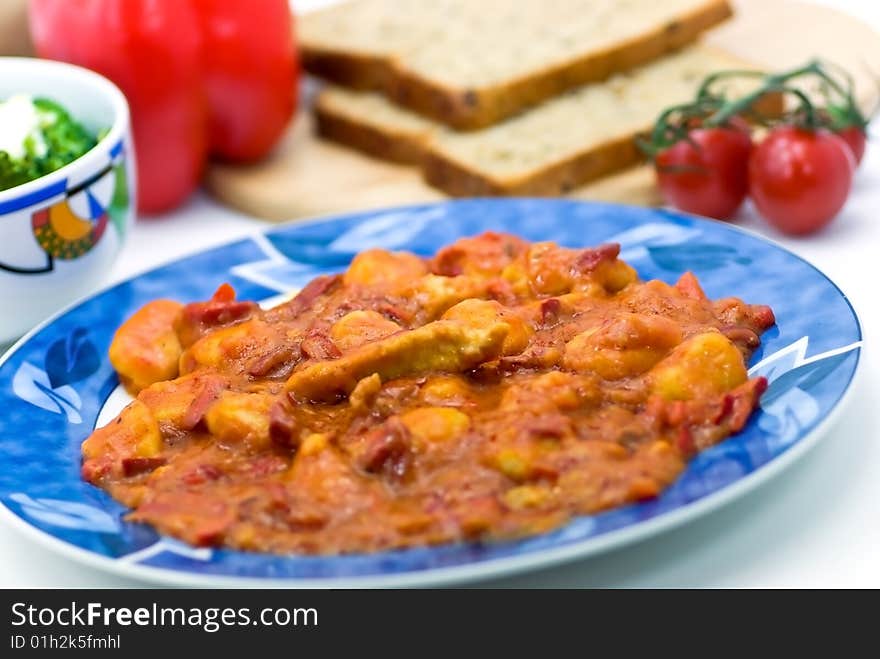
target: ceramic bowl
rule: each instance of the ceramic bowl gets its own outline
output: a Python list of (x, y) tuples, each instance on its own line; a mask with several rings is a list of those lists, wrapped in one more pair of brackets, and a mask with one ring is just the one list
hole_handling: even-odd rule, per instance
[(48, 98), (61, 104), (81, 123), (94, 133), (108, 131), (94, 148), (66, 166), (35, 180), (0, 192), (0, 344), (23, 334), (38, 322), (101, 285), (120, 250), (134, 216), (135, 171), (128, 105), (121, 91), (109, 80), (89, 70), (65, 63), (27, 58), (0, 57), (0, 100), (19, 93)]

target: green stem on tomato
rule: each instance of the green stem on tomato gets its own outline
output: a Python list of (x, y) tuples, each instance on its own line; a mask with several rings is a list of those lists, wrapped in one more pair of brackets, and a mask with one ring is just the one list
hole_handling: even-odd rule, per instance
[(845, 81), (844, 86), (827, 73), (821, 76), (825, 82), (843, 98), (843, 106), (834, 106), (838, 109), (842, 125), (836, 128), (844, 128), (851, 125), (855, 125), (864, 130), (868, 124), (868, 120), (859, 108), (854, 96), (854, 81), (850, 73), (839, 65), (827, 60), (817, 60), (817, 64), (825, 71), (835, 71)]
[(805, 126), (809, 130), (816, 130), (822, 126), (819, 116), (813, 104), (804, 92), (796, 88), (790, 87), (783, 87), (780, 91), (793, 94), (798, 97), (801, 102), (801, 108), (804, 114)]
[(650, 135), (650, 140), (638, 139), (637, 143), (639, 147), (648, 157), (652, 158), (661, 150), (681, 140), (689, 140), (688, 120), (694, 118), (702, 118), (719, 107), (721, 100), (713, 98), (669, 107), (658, 118)]
[[(682, 140), (691, 141), (690, 132), (695, 125), (709, 128), (726, 126), (737, 116), (751, 116), (758, 124), (769, 125), (774, 120), (784, 120), (813, 131), (824, 126), (836, 131), (855, 125), (863, 129), (867, 124), (854, 99), (852, 78), (842, 67), (817, 59), (813, 59), (805, 64), (776, 74), (750, 69), (720, 71), (705, 77), (693, 102), (669, 107), (657, 119), (650, 134), (637, 139), (637, 145), (649, 158), (654, 159), (658, 153)], [(761, 97), (771, 93), (792, 95), (798, 99), (798, 107), (777, 117), (765, 117), (754, 107)], [(761, 78), (760, 82), (752, 92), (730, 101), (722, 94), (712, 93), (712, 86), (722, 79), (738, 77)], [(817, 108), (805, 92), (792, 84), (794, 80), (810, 76), (820, 81), (820, 91), (825, 100), (824, 106)]]
[(820, 118), (813, 104), (805, 93), (799, 89), (774, 81), (772, 85), (770, 81), (753, 92), (734, 101), (725, 103), (719, 110), (705, 120), (704, 125), (708, 127), (715, 127), (724, 125), (734, 117), (746, 111), (762, 96), (769, 93), (788, 93), (797, 97), (800, 102), (799, 110), (803, 112), (805, 127), (813, 131), (821, 126)]
[[(748, 70), (737, 70), (723, 71), (707, 76), (696, 93), (698, 99), (710, 96), (709, 90), (714, 83), (722, 79), (732, 77), (763, 77), (765, 82), (750, 94), (734, 102), (736, 109), (731, 111), (726, 107), (715, 116), (709, 119), (707, 125), (721, 125), (738, 113), (748, 110), (763, 94), (778, 91), (782, 88), (793, 93), (793, 88), (785, 86), (794, 79), (811, 75), (816, 77), (838, 94), (842, 101), (842, 106), (834, 106), (839, 108), (838, 116), (840, 121), (847, 125), (853, 124), (864, 127), (867, 123), (858, 108), (853, 96), (853, 82), (851, 76), (839, 66), (814, 58), (806, 64), (777, 74), (766, 74), (760, 71)], [(846, 80), (844, 85), (828, 72), (834, 70)], [(817, 125), (813, 114), (812, 127)]]
[(752, 69), (731, 69), (721, 71), (708, 75), (701, 84), (697, 92), (696, 96), (698, 100), (711, 97), (709, 90), (714, 83), (721, 79), (733, 77), (765, 77), (768, 75), (765, 71)]

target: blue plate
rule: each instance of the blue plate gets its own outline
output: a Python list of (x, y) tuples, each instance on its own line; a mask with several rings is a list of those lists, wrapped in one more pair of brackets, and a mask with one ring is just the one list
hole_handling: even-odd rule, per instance
[[(54, 317), (22, 339), (0, 364), (0, 407), (4, 414), (0, 443), (0, 512), (12, 523), (69, 556), (129, 576), (188, 585), (392, 586), (451, 583), (535, 568), (591, 554), (647, 536), (711, 510), (778, 472), (817, 440), (851, 386), (859, 361), (862, 336), (857, 316), (841, 291), (814, 267), (779, 246), (731, 226), (662, 210), (559, 200), (481, 200), (477, 199), (359, 213), (282, 227), (172, 263), (105, 290)], [(118, 381), (106, 355), (115, 328), (138, 307), (159, 296), (186, 301), (205, 299), (224, 281), (230, 282), (244, 299), (264, 300), (300, 287), (317, 275), (342, 270), (357, 251), (376, 246), (428, 255), (444, 244), (487, 230), (509, 231), (530, 240), (551, 240), (574, 248), (615, 240), (623, 245), (622, 257), (636, 267), (641, 277), (674, 282), (686, 269), (695, 272), (710, 297), (734, 296), (773, 307), (777, 320), (750, 364), (750, 373), (765, 375), (771, 383), (758, 411), (742, 433), (699, 455), (672, 487), (656, 500), (574, 520), (553, 532), (523, 540), (496, 544), (454, 544), (373, 554), (332, 557), (277, 556), (217, 549), (195, 549), (122, 519), (127, 511), (105, 493), (80, 479), (80, 444), (120, 401)]]

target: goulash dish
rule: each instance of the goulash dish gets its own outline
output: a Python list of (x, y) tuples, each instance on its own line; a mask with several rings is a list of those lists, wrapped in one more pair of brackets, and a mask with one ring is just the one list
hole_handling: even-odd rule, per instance
[(164, 299), (148, 303), (118, 329), (108, 354), (134, 401), (83, 443), (83, 477), (133, 509), (128, 518), (197, 546), (220, 546), (258, 552), (320, 554), (364, 552), (459, 541), (500, 541), (549, 531), (573, 517), (655, 498), (678, 477), (692, 457), (744, 428), (767, 385), (763, 378), (748, 379), (746, 363), (775, 317), (767, 306), (748, 304), (734, 297), (710, 301), (691, 272), (673, 284), (640, 280), (613, 244), (576, 250), (545, 242), (529, 243), (511, 235), (488, 233), (446, 246), (432, 258), (374, 249), (358, 254), (344, 274), (316, 278), (288, 302), (264, 311), (254, 302), (236, 300), (233, 289), (224, 283), (209, 301), (184, 304)]

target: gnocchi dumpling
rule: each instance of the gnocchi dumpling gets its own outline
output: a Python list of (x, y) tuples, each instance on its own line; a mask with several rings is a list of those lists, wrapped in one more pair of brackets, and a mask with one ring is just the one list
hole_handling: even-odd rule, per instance
[(649, 375), (651, 390), (667, 400), (682, 400), (698, 397), (707, 397), (727, 392), (747, 381), (747, 371), (742, 354), (731, 341), (719, 332), (706, 332), (691, 337), (674, 349), (671, 354), (655, 366)]

